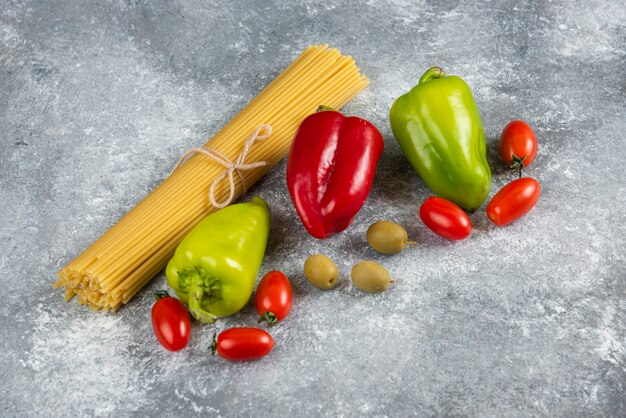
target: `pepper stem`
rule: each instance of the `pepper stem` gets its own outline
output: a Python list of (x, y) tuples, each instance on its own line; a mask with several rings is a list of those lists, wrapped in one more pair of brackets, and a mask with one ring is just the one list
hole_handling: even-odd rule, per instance
[(166, 297), (169, 297), (169, 293), (167, 291), (163, 290), (158, 290), (160, 291), (155, 292), (154, 297), (156, 301)]
[(260, 322), (266, 321), (268, 325), (268, 327), (270, 327), (277, 323), (278, 319), (274, 313), (267, 311), (258, 319), (257, 323), (262, 323)]
[(337, 111), (337, 110), (329, 106), (323, 105), (319, 105), (317, 109), (316, 108), (316, 112), (331, 111)]
[(432, 67), (426, 71), (422, 76), (420, 79), (418, 84), (423, 84), (421, 83), (427, 82), (433, 79), (441, 78), (445, 77), (445, 73), (443, 69), (440, 67)]
[(189, 305), (189, 310), (193, 317), (201, 322), (206, 323), (214, 323), (218, 316), (207, 311), (202, 308), (202, 299), (204, 292), (204, 290), (202, 286), (193, 283), (190, 290)]

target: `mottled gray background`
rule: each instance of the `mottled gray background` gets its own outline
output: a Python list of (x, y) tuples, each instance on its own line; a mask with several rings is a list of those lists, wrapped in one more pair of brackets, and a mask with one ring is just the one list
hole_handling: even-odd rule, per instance
[[(0, 1), (0, 282), (2, 286), (0, 308), (0, 416), (161, 416), (338, 416), (479, 415), (624, 416), (626, 412), (626, 295), (625, 272), (626, 226), (625, 122), (626, 94), (626, 7), (620, 1), (484, 2), (386, 0), (350, 2), (262, 1)], [(370, 198), (348, 231), (321, 243), (308, 236), (298, 221), (286, 190), (283, 162), (249, 193), (265, 197), (273, 209), (273, 231), (262, 272), (280, 268), (294, 280), (295, 304), (290, 318), (272, 331), (277, 344), (273, 354), (258, 363), (234, 364), (210, 356), (206, 349), (215, 326), (194, 325), (190, 347), (173, 355), (156, 344), (149, 319), (153, 291), (165, 286), (162, 274), (116, 315), (105, 315), (62, 300), (62, 291), (51, 288), (57, 270), (81, 252), (164, 178), (180, 155), (216, 132), (308, 45), (326, 42), (353, 56), (373, 83), (344, 109), (372, 120), (384, 134), (386, 146)], [(543, 183), (543, 195), (530, 216), (507, 228), (492, 227), (482, 209), (473, 215), (474, 233), (464, 242), (449, 243), (433, 235), (419, 222), (418, 207), (429, 193), (402, 155), (388, 127), (388, 110), (393, 100), (412, 86), (428, 66), (439, 65), (465, 79), (473, 90), (483, 119), (494, 176), (492, 194), (514, 177), (501, 167), (496, 154), (498, 133), (510, 119), (522, 118), (533, 124), (541, 149), (528, 174)], [(363, 238), (367, 225), (380, 218), (402, 222), (418, 245), (395, 257), (381, 257), (368, 248)], [(345, 278), (352, 264), (362, 258), (382, 261), (398, 281), (383, 295), (363, 295)], [(306, 255), (325, 251), (338, 262), (343, 280), (336, 290), (324, 292), (311, 288), (300, 272)], [(254, 310), (250, 305), (240, 314), (217, 322), (216, 328), (254, 324)]]

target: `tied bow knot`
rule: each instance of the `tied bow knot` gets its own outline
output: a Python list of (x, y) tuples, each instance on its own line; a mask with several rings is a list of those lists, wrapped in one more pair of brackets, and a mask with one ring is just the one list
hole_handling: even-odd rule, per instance
[[(226, 207), (231, 203), (235, 196), (236, 189), (234, 177), (235, 173), (240, 177), (244, 194), (247, 190), (242, 171), (256, 168), (268, 165), (268, 161), (261, 161), (246, 163), (245, 160), (249, 152), (251, 147), (255, 142), (263, 140), (269, 137), (272, 132), (272, 127), (268, 124), (262, 124), (248, 137), (241, 152), (234, 162), (219, 151), (206, 147), (192, 148), (181, 157), (172, 171), (173, 172), (185, 162), (193, 155), (197, 153), (202, 154), (208, 157), (225, 168), (223, 172), (214, 179), (209, 189), (208, 197), (210, 204), (218, 209)], [(215, 196), (215, 187), (225, 179), (228, 179), (229, 185), (229, 195), (225, 200), (218, 202)]]

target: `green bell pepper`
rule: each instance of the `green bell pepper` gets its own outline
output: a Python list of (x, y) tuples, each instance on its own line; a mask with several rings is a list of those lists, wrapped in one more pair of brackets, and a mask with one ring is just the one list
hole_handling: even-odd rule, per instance
[(173, 257), (166, 266), (166, 274), (169, 284), (181, 300), (188, 303), (191, 314), (197, 319), (203, 322), (212, 322), (218, 317), (231, 315), (243, 308), (251, 296), (259, 269), (263, 260), (270, 228), (270, 212), (267, 204), (261, 197), (255, 197), (249, 202), (228, 206), (206, 217), (196, 226), (189, 233), (178, 246)]
[(446, 76), (441, 68), (433, 67), (422, 76), (416, 86), (395, 101), (390, 111), (390, 119), (392, 130), (403, 151), (416, 171), (430, 189), (436, 194), (455, 203), (467, 211), (472, 212), (479, 208), (488, 195), (491, 184), (491, 171), (486, 158), (486, 146), (484, 133), (479, 113), (468, 85), (461, 78), (454, 76)]

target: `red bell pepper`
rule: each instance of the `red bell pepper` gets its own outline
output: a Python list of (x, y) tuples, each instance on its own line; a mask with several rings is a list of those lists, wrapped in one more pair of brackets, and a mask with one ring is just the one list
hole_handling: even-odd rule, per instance
[(296, 210), (306, 229), (313, 237), (321, 239), (346, 229), (363, 205), (371, 188), (377, 163), (384, 147), (384, 141), (378, 129), (368, 121), (357, 117), (347, 117), (336, 111), (321, 107), (322, 111), (312, 114), (303, 121), (295, 137), (288, 157), (287, 170), (287, 182), (289, 191)]

